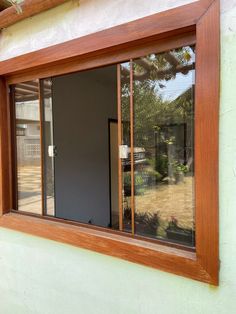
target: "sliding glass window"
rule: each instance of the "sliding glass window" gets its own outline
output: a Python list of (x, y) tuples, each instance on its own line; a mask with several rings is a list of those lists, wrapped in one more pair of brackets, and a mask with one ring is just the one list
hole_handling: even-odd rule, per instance
[(16, 151), (17, 189), (17, 209), (29, 213), (55, 217), (122, 231), (132, 236), (145, 237), (195, 247), (194, 154), (194, 95), (195, 73), (195, 46), (185, 46), (160, 53), (153, 53), (118, 64), (52, 78), (16, 84), (12, 89), (14, 102)]

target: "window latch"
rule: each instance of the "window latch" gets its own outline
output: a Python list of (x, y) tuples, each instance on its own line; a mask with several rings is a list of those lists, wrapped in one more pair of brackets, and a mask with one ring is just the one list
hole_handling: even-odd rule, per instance
[(56, 157), (57, 155), (57, 150), (56, 146), (52, 145), (49, 145), (48, 148), (48, 156), (51, 157)]

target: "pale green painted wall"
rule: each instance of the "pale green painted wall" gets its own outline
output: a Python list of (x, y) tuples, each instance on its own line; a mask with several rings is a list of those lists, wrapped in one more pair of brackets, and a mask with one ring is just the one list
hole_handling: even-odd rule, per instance
[(217, 288), (191, 280), (103, 255), (1, 228), (0, 230), (0, 314), (104, 314), (190, 314), (221, 314), (236, 313), (236, 177), (236, 23), (236, 0), (224, 1), (222, 3), (222, 23), (221, 98), (220, 121), (220, 257), (221, 261), (220, 278), (220, 286)]

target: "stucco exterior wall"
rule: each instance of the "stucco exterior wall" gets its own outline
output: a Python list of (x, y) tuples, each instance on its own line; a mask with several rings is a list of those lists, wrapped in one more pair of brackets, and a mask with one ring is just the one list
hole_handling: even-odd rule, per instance
[[(236, 0), (222, 0), (221, 15), (221, 86), (220, 121), (220, 258), (221, 262), (219, 287), (214, 287), (198, 282), (89, 251), (1, 228), (0, 233), (0, 314), (72, 314), (76, 313), (87, 314), (152, 314), (156, 313), (175, 314), (207, 314), (211, 313), (218, 314), (236, 313), (236, 270), (235, 266), (236, 254), (236, 142), (236, 108), (235, 104), (236, 94), (235, 82), (236, 64)], [(17, 24), (3, 31), (0, 38), (0, 59), (4, 59), (56, 43), (87, 34), (96, 30), (105, 28), (189, 2), (182, 0), (169, 1), (153, 0), (83, 0), (78, 8), (77, 1), (72, 1), (62, 6)]]
[(18, 23), (4, 30), (0, 38), (0, 60), (6, 59), (28, 52), (66, 41), (117, 25), (152, 14), (192, 2), (191, 0), (168, 0), (166, 1), (156, 0), (82, 0), (72, 0), (58, 7)]

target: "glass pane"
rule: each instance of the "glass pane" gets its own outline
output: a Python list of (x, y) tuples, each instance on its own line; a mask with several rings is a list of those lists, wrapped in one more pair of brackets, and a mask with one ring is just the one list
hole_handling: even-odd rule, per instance
[(125, 63), (121, 64), (121, 118), (122, 126), (121, 124), (122, 130), (122, 145), (120, 149), (120, 155), (122, 167), (122, 194), (123, 216), (123, 230), (131, 233), (131, 167), (130, 144), (130, 62)]
[(17, 170), (18, 186), (17, 190), (18, 194), (18, 210), (26, 211), (31, 213), (42, 214), (41, 176), (41, 156), (40, 125), (39, 85), (38, 81), (31, 81), (29, 82), (22, 83), (15, 85), (15, 96), (16, 124), (16, 135), (17, 157)]
[(133, 61), (134, 95), (134, 160), (135, 182), (135, 226), (136, 234), (162, 239), (187, 245), (194, 246), (194, 124), (194, 97), (195, 57), (194, 46), (188, 46), (162, 53), (149, 55)]
[(54, 160), (56, 153), (56, 148), (53, 142), (53, 122), (52, 99), (52, 83), (51, 79), (45, 79), (41, 81), (42, 94), (43, 106), (43, 124), (44, 146), (44, 186), (45, 200), (44, 198), (45, 206), (45, 214), (47, 215), (54, 216), (55, 212), (54, 186)]

